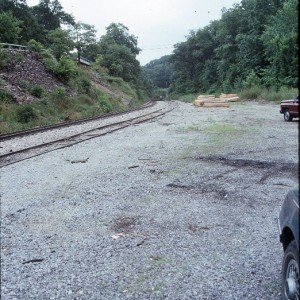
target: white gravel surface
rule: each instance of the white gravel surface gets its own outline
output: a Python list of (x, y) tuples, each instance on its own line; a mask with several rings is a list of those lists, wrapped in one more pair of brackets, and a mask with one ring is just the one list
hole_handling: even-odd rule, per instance
[[(197, 108), (190, 104), (178, 103), (178, 107), (170, 113), (154, 121), (127, 128), (109, 135), (33, 158), (0, 169), (1, 175), (1, 299), (106, 299), (202, 299), (280, 299), (280, 275), (283, 252), (278, 238), (277, 213), (288, 190), (298, 185), (298, 121), (284, 122), (277, 104), (248, 102), (230, 104), (230, 108)], [(85, 163), (71, 163), (71, 161), (84, 161), (89, 158)]]
[[(87, 122), (76, 125), (54, 129), (35, 134), (34, 137), (28, 137), (28, 135), (7, 140), (1, 142), (0, 155), (2, 155), (15, 151), (21, 150), (25, 148), (40, 145), (44, 143), (47, 143), (68, 137), (100, 127), (108, 125), (117, 122), (125, 121), (130, 118), (135, 118), (140, 116), (140, 111), (133, 111), (127, 114), (121, 114), (119, 115)], [(148, 107), (143, 110), (145, 114), (153, 112), (165, 108), (164, 103), (160, 102), (156, 102), (155, 106)]]

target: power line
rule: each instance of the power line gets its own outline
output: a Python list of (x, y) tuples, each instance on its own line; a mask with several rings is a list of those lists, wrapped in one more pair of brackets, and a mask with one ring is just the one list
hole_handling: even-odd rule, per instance
[(168, 45), (160, 46), (153, 48), (154, 47), (148, 48), (143, 48), (140, 50), (145, 51), (159, 50), (166, 49), (174, 49), (174, 45), (170, 44)]

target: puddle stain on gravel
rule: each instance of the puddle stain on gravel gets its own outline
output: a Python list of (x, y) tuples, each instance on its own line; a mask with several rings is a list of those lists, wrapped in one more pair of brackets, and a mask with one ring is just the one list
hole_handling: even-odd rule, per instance
[(114, 220), (113, 221), (112, 229), (116, 231), (117, 232), (127, 232), (127, 233), (133, 230), (135, 227), (137, 223), (137, 217), (124, 216), (120, 216)]
[(202, 194), (207, 194), (212, 193), (216, 194), (219, 198), (226, 199), (228, 195), (228, 192), (224, 189), (223, 189), (218, 186), (220, 185), (208, 183), (210, 184), (188, 185), (190, 186), (174, 183), (169, 183), (171, 184), (167, 184), (166, 186), (173, 189), (188, 190), (191, 192), (192, 191)]
[(260, 161), (245, 159), (233, 159), (220, 156), (199, 156), (194, 158), (194, 159), (208, 162), (212, 162), (221, 163), (225, 165), (231, 166), (239, 168), (246, 168), (248, 167), (253, 168), (266, 169), (270, 169), (283, 172), (297, 172), (299, 171), (299, 167), (297, 163), (293, 163), (273, 162)]
[(266, 172), (260, 179), (257, 183), (262, 184), (269, 178), (280, 173), (288, 173), (294, 177), (298, 179), (299, 171), (299, 167), (298, 163), (274, 162), (261, 161), (245, 159), (233, 159), (220, 156), (200, 156), (193, 159), (209, 162), (218, 163), (236, 168), (235, 170), (241, 169), (248, 168), (260, 169)]
[(189, 223), (187, 227), (188, 227), (189, 232), (194, 233), (199, 233), (205, 231), (206, 231), (220, 227), (225, 227), (225, 225), (218, 224), (212, 225), (201, 226), (196, 224), (193, 224)]

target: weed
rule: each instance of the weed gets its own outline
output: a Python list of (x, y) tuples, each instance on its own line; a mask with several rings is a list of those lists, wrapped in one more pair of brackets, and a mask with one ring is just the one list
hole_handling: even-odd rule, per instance
[(282, 87), (278, 90), (274, 88), (267, 89), (267, 88), (260, 86), (256, 85), (246, 89), (242, 90), (239, 96), (242, 99), (262, 99), (264, 100), (278, 102), (284, 99), (291, 99), (298, 95), (298, 90), (285, 87)]
[(193, 131), (197, 132), (199, 131), (203, 131), (203, 127), (199, 126), (201, 125), (196, 124), (192, 124), (190, 125), (186, 125), (188, 126), (178, 128), (176, 131), (179, 133), (185, 133)]
[(34, 85), (31, 89), (30, 91), (32, 95), (38, 98), (41, 98), (46, 92), (43, 86), (39, 85)]
[(15, 61), (18, 63), (22, 62), (24, 60), (24, 56), (23, 53), (16, 53), (15, 57)]
[(13, 97), (11, 93), (8, 91), (1, 89), (0, 90), (0, 104), (1, 102), (4, 103), (11, 103), (13, 101)]
[(241, 130), (241, 128), (239, 128), (233, 125), (226, 123), (214, 123), (205, 128), (205, 130), (206, 130), (219, 133), (233, 133)]
[(9, 52), (5, 50), (0, 48), (0, 70), (3, 69), (9, 65), (12, 60), (12, 56)]
[(29, 50), (32, 51), (40, 53), (41, 52), (43, 48), (42, 44), (33, 39), (31, 39), (27, 44)]
[(100, 98), (99, 100), (98, 98), (98, 103), (102, 111), (106, 113), (111, 111), (112, 110), (112, 106), (110, 102), (106, 99), (104, 98)]
[(29, 91), (30, 89), (30, 83), (29, 82), (25, 80), (21, 80), (20, 85), (21, 89), (25, 91)]
[(33, 108), (30, 104), (25, 104), (27, 105), (23, 105), (17, 108), (17, 118), (18, 122), (23, 123), (29, 123), (29, 122), (34, 120), (37, 119), (37, 115)]
[(86, 76), (82, 75), (76, 78), (76, 83), (78, 92), (83, 93), (89, 93), (91, 88), (91, 81)]

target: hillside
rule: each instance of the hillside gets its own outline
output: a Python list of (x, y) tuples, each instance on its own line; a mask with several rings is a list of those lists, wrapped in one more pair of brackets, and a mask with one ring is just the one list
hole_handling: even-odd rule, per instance
[(98, 67), (94, 71), (92, 67), (78, 65), (70, 56), (56, 61), (46, 53), (41, 54), (27, 50), (5, 49), (0, 49), (0, 134), (67, 121), (90, 117), (112, 112), (121, 111), (139, 105), (144, 101), (140, 96), (135, 88), (121, 78), (109, 76), (105, 71)]
[(21, 103), (28, 103), (32, 102), (35, 98), (30, 94), (28, 90), (32, 87), (36, 85), (43, 86), (46, 91), (50, 94), (57, 86), (64, 86), (64, 84), (57, 79), (51, 73), (47, 71), (41, 61), (38, 53), (33, 52), (26, 50), (18, 50), (12, 49), (8, 51), (10, 57), (9, 61), (6, 65), (0, 72), (0, 78), (2, 82), (0, 89), (3, 89), (10, 92), (16, 102)]
[[(35, 86), (42, 86), (47, 93), (51, 93), (58, 87), (64, 87), (67, 91), (69, 95), (75, 95), (78, 93), (66, 85), (55, 76), (52, 72), (47, 71), (41, 60), (40, 54), (27, 50), (10, 49), (6, 51), (9, 53), (9, 61), (0, 72), (0, 78), (1, 82), (0, 86), (0, 90), (4, 90), (8, 92), (12, 95), (14, 101), (20, 104), (23, 103), (30, 103), (36, 99), (30, 92), (30, 89)], [(110, 87), (108, 83), (103, 82), (98, 75), (90, 71), (91, 83), (94, 85), (104, 93), (114, 97), (119, 98), (123, 105), (128, 105), (130, 101), (131, 97), (126, 95), (122, 92)]]

